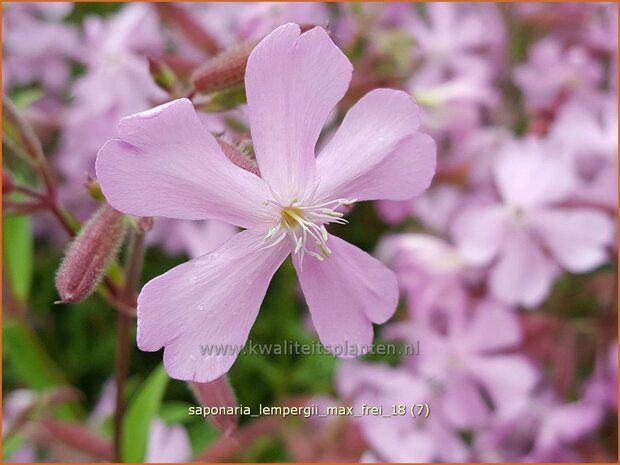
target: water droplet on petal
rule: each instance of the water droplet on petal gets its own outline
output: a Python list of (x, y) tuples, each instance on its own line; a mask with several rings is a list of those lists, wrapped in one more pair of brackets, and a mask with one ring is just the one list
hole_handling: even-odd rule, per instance
[(198, 277), (196, 275), (192, 275), (189, 280), (191, 284), (196, 284), (198, 280)]
[(197, 310), (202, 311), (204, 310), (204, 305), (200, 304), (197, 305)]
[(249, 285), (253, 284), (254, 280), (253, 278), (247, 278), (246, 281), (247, 284)]
[(190, 354), (189, 357), (190, 360), (195, 361), (197, 360), (196, 356), (192, 354)]

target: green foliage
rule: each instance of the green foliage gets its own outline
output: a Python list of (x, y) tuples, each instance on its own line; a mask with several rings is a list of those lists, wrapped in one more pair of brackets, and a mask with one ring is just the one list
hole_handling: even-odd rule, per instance
[[(6, 365), (10, 373), (19, 381), (28, 388), (39, 392), (55, 386), (62, 386), (70, 384), (61, 369), (47, 352), (34, 332), (25, 324), (15, 319), (5, 319), (2, 326), (3, 342), (3, 357), (6, 361)], [(82, 415), (76, 404), (58, 406), (57, 413), (60, 419), (77, 419)]]
[(31, 221), (30, 217), (26, 216), (5, 216), (3, 220), (3, 234), (2, 238), (3, 254), (3, 269), (8, 282), (11, 297), (23, 305), (27, 303), (32, 283), (33, 267), (34, 243), (32, 234)]
[(244, 86), (228, 90), (217, 92), (212, 95), (209, 101), (201, 107), (201, 110), (208, 112), (220, 112), (232, 109), (246, 103), (247, 99)]
[(159, 365), (151, 374), (144, 383), (137, 394), (134, 396), (129, 405), (126, 413), (124, 425), (124, 433), (122, 443), (122, 461), (139, 463), (144, 461), (144, 459), (149, 431), (152, 420), (157, 416), (169, 378), (164, 369), (163, 365)]

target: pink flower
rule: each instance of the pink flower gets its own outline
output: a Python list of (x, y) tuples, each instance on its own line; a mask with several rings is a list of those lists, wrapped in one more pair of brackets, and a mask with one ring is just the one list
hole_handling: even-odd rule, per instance
[(505, 29), (497, 6), (493, 4), (461, 4), (445, 2), (433, 2), (425, 4), (427, 22), (419, 15), (414, 16), (410, 29), (415, 41), (417, 58), (422, 58), (425, 62), (421, 73), (439, 76), (449, 71), (477, 68), (486, 68), (492, 74), (499, 70), (498, 59), (504, 55)]
[[(347, 361), (339, 366), (336, 378), (336, 389), (341, 396), (351, 402), (363, 435), (371, 449), (364, 456), (370, 459), (375, 458), (377, 462), (429, 462), (433, 461), (462, 462), (468, 460), (469, 454), (466, 445), (452, 426), (445, 421), (445, 413), (437, 401), (441, 399), (441, 393), (434, 389), (432, 383), (411, 373), (405, 367), (397, 367), (353, 361)], [(410, 414), (404, 415), (393, 415), (392, 406), (404, 405), (408, 406), (427, 403), (430, 411), (428, 418), (421, 416), (413, 418)], [(383, 416), (362, 415), (362, 404), (383, 407)]]
[[(439, 320), (401, 323), (389, 329), (395, 333), (399, 331), (412, 341), (420, 341), (420, 355), (407, 360), (423, 378), (432, 380), (442, 388), (443, 396), (440, 402), (447, 422), (460, 429), (484, 427), (492, 417), (510, 418), (527, 402), (539, 379), (539, 374), (530, 360), (520, 354), (508, 353), (517, 347), (522, 339), (521, 329), (518, 318), (514, 312), (490, 300), (484, 300), (471, 305), (461, 306), (455, 305), (445, 321)], [(485, 399), (490, 399), (494, 408), (493, 413)]]
[(73, 10), (73, 3), (6, 3), (2, 18), (3, 30), (3, 90), (7, 91), (11, 86), (22, 86), (40, 83), (48, 93), (56, 94), (62, 92), (67, 86), (70, 76), (70, 61), (80, 59), (78, 34), (75, 27), (61, 21)]
[(560, 42), (552, 38), (546, 38), (533, 45), (529, 52), (528, 62), (517, 66), (514, 71), (514, 81), (523, 93), (528, 107), (534, 109), (549, 109), (558, 104), (561, 98), (570, 95), (584, 95), (592, 92), (601, 80), (602, 74), (601, 66), (589, 55), (586, 49), (578, 45), (565, 49)]
[(245, 78), (252, 138), (262, 178), (231, 163), (198, 118), (190, 101), (183, 98), (119, 121), (119, 139), (108, 141), (98, 154), (97, 173), (107, 199), (116, 209), (138, 216), (162, 216), (181, 219), (218, 219), (245, 228), (217, 250), (177, 267), (147, 283), (138, 299), (138, 347), (151, 352), (165, 347), (164, 362), (171, 377), (206, 382), (228, 371), (237, 353), (202, 356), (201, 345), (226, 344), (239, 346), (245, 343), (273, 274), (290, 253), (319, 336), (325, 345), (365, 345), (372, 341), (372, 323), (384, 323), (393, 313), (399, 296), (395, 276), (384, 265), (353, 245), (329, 235), (325, 227), (331, 223), (345, 223), (341, 208), (361, 200), (413, 198), (429, 186), (435, 167), (435, 146), (431, 137), (417, 132), (419, 121), (418, 108), (406, 93), (382, 88), (369, 93), (348, 112), (339, 130), (316, 158), (314, 148), (325, 120), (347, 90), (353, 67), (322, 29), (315, 28), (301, 35), (298, 25), (288, 24), (277, 28), (256, 47), (249, 59)]
[(163, 421), (156, 417), (151, 423), (148, 437), (148, 441), (145, 462), (148, 463), (184, 463), (190, 460), (192, 454), (190, 440), (187, 432), (183, 426), (179, 424), (168, 425)]
[(452, 229), (453, 236), (464, 260), (471, 265), (490, 266), (489, 288), (495, 297), (507, 303), (533, 307), (541, 303), (548, 293), (557, 273), (556, 263), (569, 272), (580, 273), (591, 271), (608, 260), (607, 246), (612, 242), (613, 224), (610, 218), (602, 212), (589, 208), (572, 208), (562, 205), (569, 197), (576, 185), (572, 166), (556, 154), (562, 151), (562, 146), (533, 138), (529, 138), (508, 145), (499, 156), (494, 171), (495, 183), (502, 201), (468, 208), (455, 218)]
[(549, 390), (544, 390), (532, 397), (528, 403), (522, 405), (518, 415), (508, 420), (498, 419), (491, 427), (477, 435), (474, 446), (479, 460), (486, 462), (526, 461), (531, 462), (576, 462), (581, 460), (573, 444), (592, 433), (601, 423), (601, 408), (597, 405), (584, 399), (565, 403)]
[(449, 308), (451, 313), (455, 305), (462, 305), (465, 292), (465, 274), (466, 270), (457, 250), (451, 245), (441, 239), (431, 235), (408, 233), (384, 236), (378, 247), (377, 256), (395, 271), (401, 291), (406, 295), (411, 314), (425, 318), (430, 318), (435, 307), (442, 306)]

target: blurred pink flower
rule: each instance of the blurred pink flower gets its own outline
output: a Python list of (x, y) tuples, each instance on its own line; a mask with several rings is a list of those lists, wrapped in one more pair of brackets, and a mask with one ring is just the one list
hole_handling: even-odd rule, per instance
[[(508, 352), (517, 348), (522, 339), (520, 323), (514, 312), (494, 302), (483, 300), (472, 305), (455, 306), (444, 321), (418, 321), (396, 325), (389, 329), (395, 336), (397, 330), (405, 340), (420, 341), (420, 356), (409, 358), (408, 363), (423, 377), (441, 386), (443, 393), (441, 401), (446, 421), (460, 430), (486, 426), (492, 418), (510, 418), (527, 402), (539, 379), (539, 374), (530, 360), (523, 355)], [(485, 401), (490, 398), (494, 409)]]
[[(364, 437), (372, 449), (363, 455), (368, 461), (389, 462), (430, 462), (434, 461), (457, 462), (468, 461), (469, 452), (464, 442), (453, 427), (445, 421), (444, 411), (435, 400), (440, 398), (430, 383), (416, 376), (403, 367), (395, 367), (351, 361), (346, 361), (340, 365), (336, 377), (336, 388), (341, 397), (348, 400), (353, 407), (355, 414), (360, 415), (356, 420), (360, 423)], [(404, 405), (409, 406), (423, 403), (429, 404), (430, 414), (428, 418), (420, 417), (413, 418), (408, 411), (406, 415), (393, 415), (392, 406)], [(371, 406), (383, 406), (383, 416), (362, 415), (361, 407), (364, 403)]]
[(591, 208), (571, 208), (562, 205), (569, 197), (576, 185), (572, 165), (557, 155), (563, 148), (552, 142), (534, 138), (528, 138), (508, 144), (499, 156), (493, 173), (501, 202), (468, 207), (456, 217), (452, 227), (452, 234), (463, 259), (472, 266), (491, 265), (489, 284), (492, 294), (498, 299), (507, 303), (533, 307), (541, 303), (548, 293), (558, 271), (555, 262), (571, 273), (587, 273), (610, 259), (605, 248), (613, 242), (613, 223), (606, 214)]
[(56, 2), (42, 3), (11, 3), (4, 4), (2, 19), (3, 31), (3, 91), (12, 86), (21, 86), (39, 83), (49, 92), (60, 92), (69, 84), (71, 60), (79, 60), (82, 54), (76, 27), (61, 21), (73, 10), (73, 4)]
[(410, 233), (386, 236), (382, 239), (377, 250), (377, 256), (395, 271), (401, 291), (405, 294), (411, 314), (417, 317), (430, 318), (432, 310), (443, 304), (450, 307), (458, 305), (463, 305), (462, 301), (465, 297), (465, 290), (463, 284), (466, 267), (455, 248), (441, 239), (430, 235)]
[[(24, 416), (28, 410), (33, 408), (37, 400), (37, 396), (35, 392), (27, 389), (16, 389), (4, 395), (2, 406), (3, 411), (2, 420), (2, 432), (3, 438), (14, 427), (16, 422), (23, 421), (28, 416)], [(24, 435), (24, 440), (19, 447), (8, 455), (2, 458), (4, 462), (11, 463), (24, 463), (33, 462), (37, 459), (36, 447), (28, 436)]]
[(528, 403), (522, 405), (518, 415), (508, 420), (498, 419), (487, 429), (477, 435), (474, 447), (478, 459), (482, 461), (501, 462), (515, 460), (533, 462), (575, 462), (581, 460), (575, 450), (571, 448), (571, 444), (593, 432), (599, 425), (601, 418), (601, 408), (594, 403), (583, 400), (563, 404), (549, 391), (544, 391), (530, 399)]
[(428, 190), (422, 196), (410, 201), (401, 201), (381, 200), (376, 203), (379, 216), (386, 222), (392, 224), (398, 223), (412, 217), (420, 221), (426, 227), (433, 231), (441, 233), (447, 230), (449, 222), (453, 216), (455, 211), (459, 206), (463, 197), (462, 193), (458, 188), (444, 184), (439, 184)]
[(427, 20), (422, 19), (422, 15), (415, 15), (409, 29), (415, 40), (415, 58), (425, 60), (421, 72), (439, 77), (445, 75), (447, 71), (471, 69), (484, 69), (490, 75), (498, 73), (505, 43), (505, 32), (503, 22), (496, 5), (491, 4), (433, 2), (425, 4)]
[(574, 158), (579, 177), (577, 186), (571, 197), (572, 201), (598, 206), (612, 210), (617, 210), (618, 181), (617, 177), (618, 163), (618, 127), (617, 96), (604, 94), (598, 98), (585, 101), (579, 100), (573, 100), (562, 107), (550, 131), (550, 138), (557, 140), (565, 144), (567, 156)]
[(151, 423), (149, 431), (146, 455), (144, 459), (146, 463), (186, 463), (191, 459), (192, 451), (188, 433), (182, 425), (168, 425), (156, 417)]
[(561, 42), (551, 37), (546, 37), (535, 44), (530, 48), (527, 62), (516, 67), (513, 72), (513, 79), (524, 95), (527, 107), (531, 109), (552, 109), (559, 104), (561, 99), (570, 96), (587, 94), (592, 92), (600, 82), (602, 75), (602, 69), (599, 63), (590, 56), (586, 48), (576, 45), (565, 48)]
[(345, 222), (341, 208), (358, 201), (381, 198), (408, 199), (427, 189), (435, 169), (435, 145), (429, 136), (418, 133), (419, 119), (417, 105), (403, 92), (381, 89), (370, 92), (349, 111), (338, 131), (315, 159), (314, 148), (323, 124), (348, 87), (353, 67), (322, 29), (315, 28), (301, 35), (298, 25), (288, 24), (276, 29), (255, 48), (247, 64), (246, 83), (252, 138), (262, 178), (231, 163), (199, 120), (190, 101), (183, 98), (122, 120), (118, 127), (120, 139), (111, 140), (98, 152), (97, 173), (106, 197), (116, 209), (138, 216), (161, 216), (192, 220), (214, 218), (247, 228), (213, 252), (175, 268), (146, 284), (138, 299), (138, 345), (142, 350), (155, 351), (165, 345), (164, 362), (171, 377), (204, 382), (217, 378), (228, 370), (239, 353), (201, 355), (201, 345), (244, 345), (272, 276), (290, 252), (318, 334), (325, 345), (366, 346), (372, 339), (372, 323), (384, 323), (394, 312), (399, 292), (392, 272), (365, 252), (327, 233), (325, 224)]
[(563, 106), (558, 114), (550, 131), (550, 137), (565, 143), (570, 154), (579, 157), (591, 157), (601, 159), (609, 163), (617, 164), (618, 158), (618, 120), (617, 95), (603, 95), (595, 101), (591, 99), (586, 101), (574, 100)]

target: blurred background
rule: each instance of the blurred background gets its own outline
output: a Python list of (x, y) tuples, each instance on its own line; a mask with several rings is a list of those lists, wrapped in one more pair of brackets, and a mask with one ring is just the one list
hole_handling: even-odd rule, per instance
[[(617, 198), (618, 112), (617, 104), (618, 12), (614, 3), (367, 3), (133, 3), (3, 3), (2, 8), (3, 168), (3, 461), (112, 461), (118, 306), (109, 290), (118, 282), (125, 246), (95, 294), (80, 303), (60, 304), (54, 278), (71, 238), (104, 201), (94, 177), (95, 154), (107, 139), (115, 137), (118, 119), (182, 96), (190, 96), (208, 129), (243, 153), (251, 153), (243, 81), (244, 65), (254, 45), (274, 28), (287, 22), (324, 27), (355, 66), (351, 86), (323, 131), (319, 145), (328, 140), (350, 106), (372, 88), (387, 87), (406, 90), (422, 108), (422, 129), (438, 142), (438, 168), (430, 190), (411, 202), (369, 202), (354, 206), (347, 226), (331, 228), (335, 234), (377, 256), (395, 271), (402, 292), (397, 314), (375, 331), (377, 344), (419, 344), (419, 352), (409, 356), (369, 355), (347, 362), (328, 355), (240, 355), (226, 378), (206, 387), (169, 379), (161, 367), (161, 353), (141, 353), (135, 345), (135, 319), (131, 320), (131, 350), (121, 459), (125, 461), (444, 461), (556, 461), (617, 462)], [(140, 285), (188, 259), (212, 250), (236, 232), (234, 227), (214, 221), (190, 222), (156, 219), (146, 235), (147, 246)], [(256, 344), (318, 341), (289, 259), (276, 274), (249, 338)], [(321, 418), (225, 416), (207, 419), (187, 414), (190, 406), (279, 405), (359, 406), (364, 403), (385, 406), (428, 404), (429, 417), (407, 415)]]

